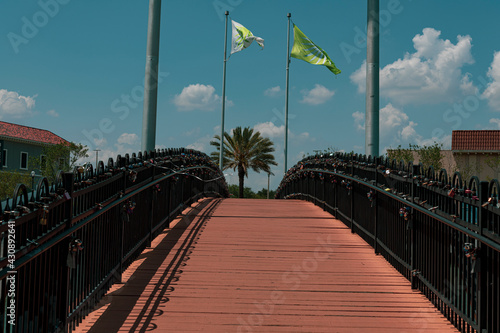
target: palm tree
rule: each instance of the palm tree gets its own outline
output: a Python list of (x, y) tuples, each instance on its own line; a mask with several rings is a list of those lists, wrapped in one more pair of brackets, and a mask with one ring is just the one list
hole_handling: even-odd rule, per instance
[[(248, 177), (248, 170), (251, 169), (257, 172), (263, 171), (270, 174), (270, 165), (277, 165), (273, 153), (275, 151), (273, 143), (269, 138), (265, 138), (261, 136), (260, 132), (254, 130), (249, 127), (244, 128), (238, 127), (232, 131), (232, 136), (226, 132), (224, 134), (224, 147), (223, 170), (230, 168), (238, 171), (239, 183), (239, 197), (243, 199), (244, 183), (244, 176)], [(212, 160), (218, 160), (220, 152), (220, 136), (215, 135), (214, 140), (209, 143), (216, 147), (217, 151), (211, 153)]]

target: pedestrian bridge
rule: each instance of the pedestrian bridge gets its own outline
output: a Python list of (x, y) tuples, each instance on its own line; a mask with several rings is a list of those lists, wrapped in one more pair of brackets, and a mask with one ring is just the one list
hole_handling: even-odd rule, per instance
[(1, 325), (4, 332), (187, 332), (191, 331), (234, 332), (499, 332), (499, 233), (498, 182), (485, 183), (473, 178), (466, 184), (458, 173), (449, 178), (445, 173), (379, 159), (340, 154), (305, 159), (289, 170), (278, 188), (276, 200), (228, 199), (227, 187), (220, 171), (203, 153), (181, 149), (153, 152), (110, 159), (108, 163), (60, 174), (54, 185), (42, 180), (30, 195), (22, 184), (2, 210), (0, 261), (0, 295)]

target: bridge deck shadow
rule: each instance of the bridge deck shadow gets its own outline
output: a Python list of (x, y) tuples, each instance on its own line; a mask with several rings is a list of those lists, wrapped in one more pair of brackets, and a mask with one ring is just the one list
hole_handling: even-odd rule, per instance
[(129, 269), (124, 275), (124, 284), (114, 286), (99, 306), (78, 328), (77, 332), (194, 332), (198, 331), (219, 332), (457, 332), (421, 293), (411, 290), (410, 283), (358, 236), (352, 233), (344, 224), (310, 203), (294, 200), (206, 199), (184, 212), (173, 228), (164, 231)]

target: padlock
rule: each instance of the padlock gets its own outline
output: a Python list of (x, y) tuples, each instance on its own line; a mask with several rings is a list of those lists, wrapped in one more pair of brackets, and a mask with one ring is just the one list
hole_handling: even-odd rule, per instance
[(487, 203), (486, 201), (483, 205), (482, 203), (482, 206), (484, 208), (490, 204), (494, 205), (493, 204), (494, 200), (491, 196), (489, 199), (488, 197)]
[(464, 252), (467, 258), (471, 258), (473, 260), (477, 259), (476, 258), (476, 248), (470, 243), (465, 243), (463, 249)]
[(131, 182), (135, 182), (137, 178), (137, 172), (133, 171), (130, 171), (129, 174), (129, 179)]
[(449, 190), (448, 195), (450, 198), (454, 198), (454, 197), (456, 193), (454, 188), (453, 188)]
[(46, 215), (48, 212), (48, 206), (44, 205), (43, 207), (43, 211), (42, 215), (40, 219), (40, 225), (47, 225), (47, 219)]

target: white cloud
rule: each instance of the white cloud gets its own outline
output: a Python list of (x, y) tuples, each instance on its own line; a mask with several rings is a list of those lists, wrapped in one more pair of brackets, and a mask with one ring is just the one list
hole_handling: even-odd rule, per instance
[(500, 111), (500, 50), (499, 52), (495, 52), (493, 61), (487, 73), (488, 77), (492, 80), (487, 86), (485, 90), (482, 95), (484, 98), (488, 99), (488, 105), (495, 110)]
[(407, 126), (404, 127), (401, 131), (401, 138), (406, 141), (408, 141), (412, 139), (413, 138), (417, 139), (421, 139), (417, 133), (415, 129), (415, 128), (418, 124), (412, 121), (410, 121)]
[[(409, 116), (399, 109), (396, 108), (390, 103), (380, 110), (379, 117), (379, 131), (381, 137), (385, 137), (399, 133), (401, 133), (400, 130), (404, 125), (408, 123)], [(354, 119), (354, 124), (357, 130), (364, 131), (365, 127), (365, 113), (357, 111), (352, 114), (352, 116)]]
[[(215, 147), (211, 146), (210, 145), (210, 141), (214, 140), (213, 139), (213, 136), (207, 135), (197, 139), (196, 141), (186, 146), (186, 148), (196, 150), (210, 154), (211, 151), (216, 151)], [(208, 150), (209, 146), (213, 150), (209, 151)]]
[[(271, 139), (278, 138), (284, 138), (285, 129), (285, 125), (277, 126), (272, 122), (267, 122), (263, 123), (259, 123), (254, 126), (254, 131), (260, 132), (263, 137), (267, 137)], [(301, 142), (308, 141), (314, 142), (316, 138), (311, 138), (309, 132), (304, 132), (297, 134), (293, 133), (289, 128), (288, 132), (289, 140), (293, 140), (297, 142)]]
[(300, 92), (304, 95), (302, 100), (299, 102), (313, 105), (317, 105), (325, 103), (328, 100), (336, 93), (332, 90), (332, 91), (329, 90), (325, 87), (319, 84), (315, 84), (314, 88), (310, 90), (304, 90)]
[(380, 110), (380, 131), (383, 136), (386, 133), (390, 133), (394, 129), (400, 128), (403, 124), (407, 122), (409, 118), (407, 114), (396, 108), (390, 103), (385, 107)]
[(199, 135), (201, 131), (200, 127), (195, 127), (197, 128), (194, 128), (190, 130), (183, 133), (182, 135), (189, 137), (192, 136)]
[(137, 134), (131, 133), (122, 133), (117, 140), (118, 145), (119, 144), (122, 144), (133, 145), (139, 142), (139, 138)]
[(54, 110), (50, 110), (46, 113), (50, 116), (55, 117), (59, 117), (59, 114)]
[[(441, 138), (435, 137), (426, 138), (419, 134), (417, 130), (418, 123), (410, 120), (408, 115), (390, 103), (380, 110), (380, 129), (380, 145), (385, 147), (381, 153), (384, 153), (387, 149), (397, 147), (399, 144), (405, 147), (409, 144), (412, 144), (421, 146), (425, 145), (429, 146), (434, 144), (434, 142), (443, 143), (443, 147), (446, 149), (451, 146), (451, 135), (445, 136)], [(355, 127), (360, 131), (364, 131), (365, 123), (365, 113), (357, 111), (352, 114)], [(500, 126), (500, 119), (498, 119), (498, 123)], [(489, 121), (493, 123), (493, 119)]]
[(278, 96), (281, 92), (281, 90), (280, 86), (274, 86), (276, 87), (272, 87), (264, 91), (264, 95), (267, 96), (273, 97)]
[(364, 123), (365, 117), (365, 113), (359, 112), (361, 111), (357, 111), (353, 113), (352, 116), (354, 119), (354, 123), (357, 130), (364, 130), (365, 126)]
[[(439, 39), (441, 32), (432, 28), (424, 28), (422, 34), (417, 34), (413, 39), (415, 53), (406, 53), (404, 57), (386, 66), (380, 70), (380, 90), (382, 94), (401, 104), (416, 103), (435, 103), (455, 101), (464, 95), (469, 93), (475, 89), (470, 81), (468, 73), (462, 73), (462, 68), (466, 65), (474, 62), (471, 52), (472, 40), (470, 36), (457, 36), (457, 43), (453, 44), (450, 40)], [(358, 85), (358, 92), (366, 91), (366, 60), (359, 69), (350, 76), (352, 82)]]
[(260, 123), (255, 125), (254, 127), (254, 131), (256, 131), (260, 132), (262, 136), (270, 138), (279, 137), (283, 137), (284, 135), (285, 129), (285, 125), (277, 126), (272, 122), (266, 122), (264, 123)]
[(31, 96), (23, 96), (16, 92), (5, 90), (7, 89), (0, 89), (0, 119), (3, 119), (4, 117), (17, 118), (29, 117), (34, 115), (33, 109), (35, 105), (35, 99), (37, 95)]
[[(190, 111), (194, 110), (211, 111), (213, 110), (221, 104), (222, 98), (215, 93), (215, 88), (210, 85), (197, 84), (193, 84), (183, 88), (182, 92), (174, 97), (173, 101), (180, 111)], [(226, 106), (231, 106), (233, 105), (232, 101), (226, 99)]]
[(500, 130), (500, 119), (494, 118), (493, 118), (489, 120), (489, 123), (494, 125), (494, 129), (496, 129)]

